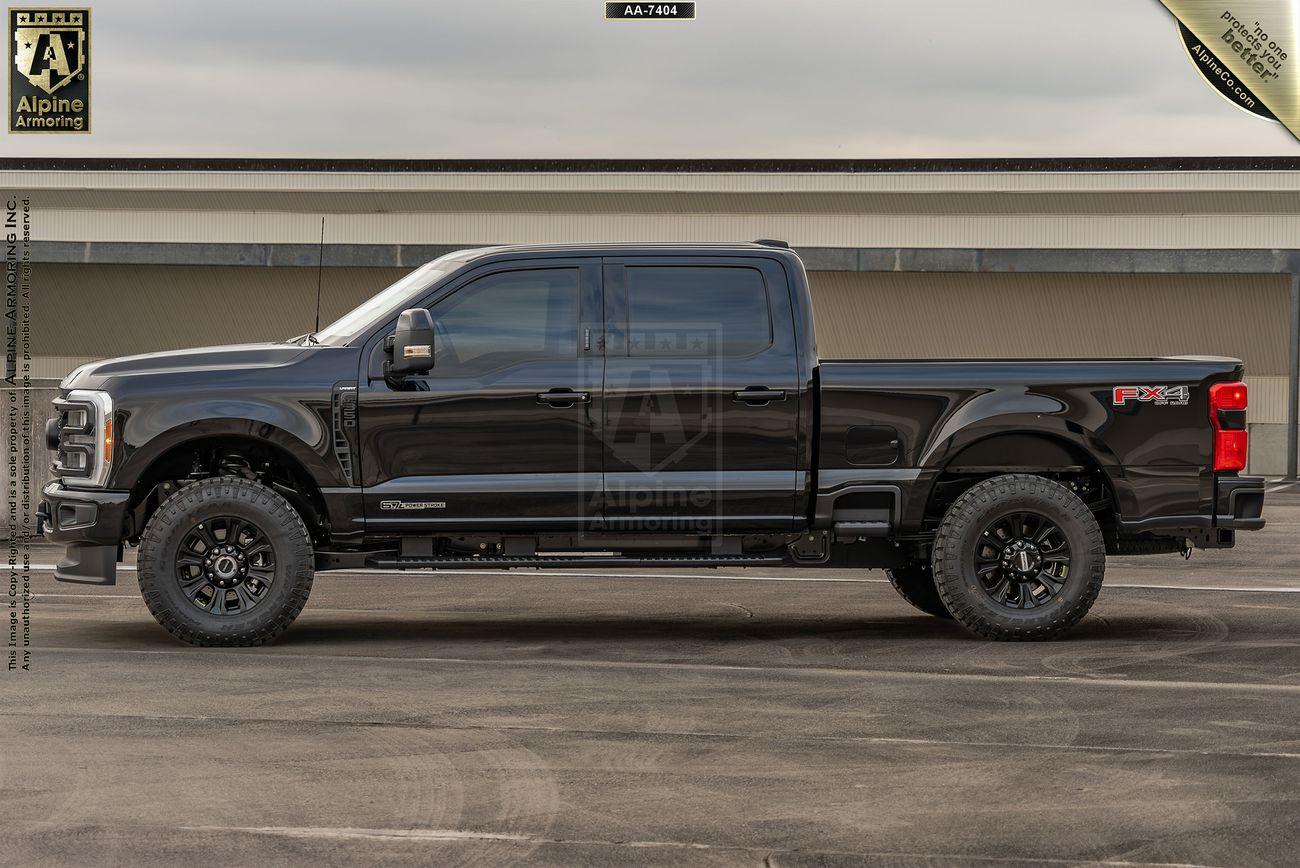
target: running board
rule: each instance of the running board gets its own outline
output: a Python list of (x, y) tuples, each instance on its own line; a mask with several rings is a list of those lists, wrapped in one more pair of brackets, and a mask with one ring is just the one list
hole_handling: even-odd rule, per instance
[(833, 524), (833, 530), (837, 541), (851, 541), (871, 537), (887, 537), (892, 529), (891, 523), (887, 521), (840, 521)]
[(530, 567), (580, 568), (585, 567), (701, 567), (779, 565), (788, 562), (782, 555), (743, 555), (640, 555), (632, 556), (610, 555), (469, 556), (397, 557), (373, 557), (366, 560), (367, 567), (383, 569), (462, 569)]

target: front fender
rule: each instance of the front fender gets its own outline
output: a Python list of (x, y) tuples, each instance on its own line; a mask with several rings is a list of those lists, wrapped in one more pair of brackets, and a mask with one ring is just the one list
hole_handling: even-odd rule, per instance
[(329, 400), (284, 402), (224, 396), (219, 398), (198, 398), (187, 400), (163, 400), (116, 409), (118, 446), (109, 480), (110, 487), (130, 490), (154, 461), (170, 450), (185, 443), (205, 438), (227, 436), (247, 438), (269, 443), (286, 451), (322, 486), (348, 484), (333, 456), (327, 421)]

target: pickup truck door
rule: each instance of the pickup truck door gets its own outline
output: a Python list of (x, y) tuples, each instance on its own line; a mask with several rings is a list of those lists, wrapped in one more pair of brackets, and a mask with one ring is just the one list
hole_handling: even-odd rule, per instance
[(486, 265), (440, 288), (419, 303), (431, 311), (435, 327), (434, 370), (395, 389), (381, 378), (381, 343), (368, 346), (368, 376), (359, 387), (362, 476), (367, 526), (370, 531), (583, 530), (597, 516), (602, 487), (599, 424), (601, 412), (600, 267), (599, 259), (549, 259)]
[(775, 260), (747, 257), (645, 257), (605, 259), (606, 362), (604, 378), (605, 526), (612, 530), (647, 531), (788, 530), (795, 526), (800, 392), (794, 321), (785, 272)]

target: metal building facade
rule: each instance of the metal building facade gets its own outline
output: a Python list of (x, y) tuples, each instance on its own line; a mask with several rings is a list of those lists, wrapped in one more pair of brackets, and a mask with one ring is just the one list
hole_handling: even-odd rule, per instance
[(785, 239), (805, 255), (815, 295), (820, 350), (831, 357), (1097, 356), (1208, 353), (1244, 358), (1252, 384), (1253, 470), (1285, 472), (1295, 273), (1300, 271), (1300, 160), (1226, 159), (1193, 161), (705, 162), (417, 162), (0, 160), (0, 186), (31, 196), (35, 239), (34, 347), (38, 374), (58, 377), (85, 359), (152, 350), (291, 335), (311, 328), (322, 216), (325, 220), (323, 317), (335, 316), (411, 267), (453, 248), (491, 243)]

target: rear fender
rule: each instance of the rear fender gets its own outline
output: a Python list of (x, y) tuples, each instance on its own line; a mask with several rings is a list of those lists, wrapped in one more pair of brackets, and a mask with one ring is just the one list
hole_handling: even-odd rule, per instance
[(900, 524), (907, 529), (920, 530), (936, 483), (945, 472), (1030, 472), (1067, 471), (1074, 468), (1099, 469), (1122, 510), (1128, 495), (1119, 459), (1094, 432), (1065, 415), (1066, 409), (1060, 401), (1044, 395), (1029, 394), (1011, 395), (1001, 392), (988, 392), (968, 402), (944, 421), (919, 456), (920, 471)]

